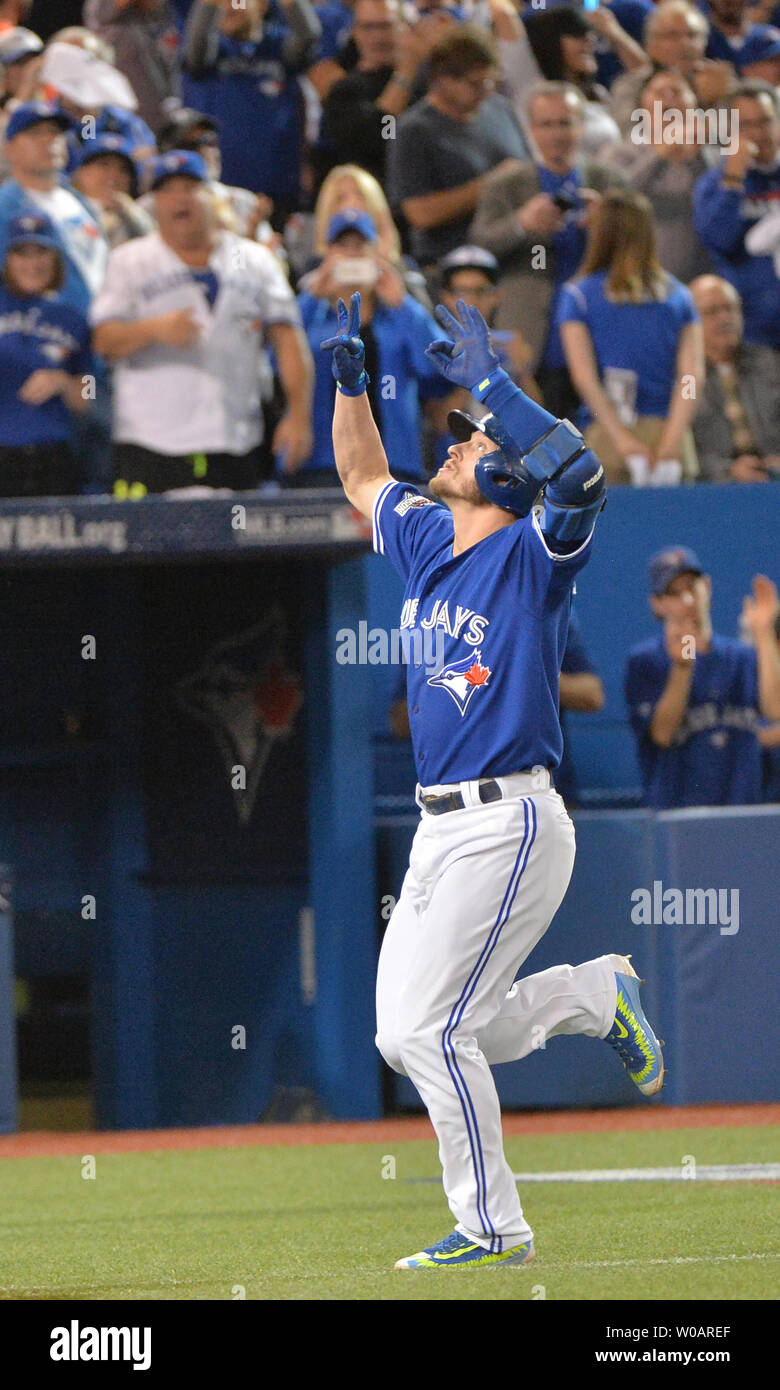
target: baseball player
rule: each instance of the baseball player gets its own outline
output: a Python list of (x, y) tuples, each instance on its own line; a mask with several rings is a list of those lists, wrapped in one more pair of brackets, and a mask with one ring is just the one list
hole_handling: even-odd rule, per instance
[(595, 522), (605, 500), (603, 469), (576, 429), (536, 404), (501, 371), (482, 315), (458, 301), (458, 321), (441, 305), (436, 318), (453, 339), (430, 344), (429, 355), (449, 381), (468, 390), (490, 410), (481, 421), (455, 410), (447, 422), (457, 441), (430, 486), (437, 502), (392, 479), (367, 398), (358, 296), (339, 304), (339, 335), (326, 341), (338, 384), (333, 421), (334, 450), (340, 476), (349, 501), (373, 522), (374, 549), (392, 560), (406, 582), (400, 627), (410, 632), (441, 629), (444, 655), (436, 670), (408, 661), (408, 697), (421, 815), (401, 896), (388, 924), (378, 966), (377, 1046), (390, 1066), (411, 1078), (425, 1103), (438, 1138), (444, 1188), (457, 1225), (452, 1235), (396, 1263), (396, 1269), (496, 1267), (528, 1264), (535, 1256), (533, 1240), (502, 1145), (500, 1106), (489, 1066), (522, 1058), (559, 1033), (583, 1033), (612, 1043), (642, 1093), (653, 1096), (663, 1085), (662, 1049), (640, 1006), (638, 978), (626, 957), (608, 954), (576, 966), (564, 965), (515, 981), (517, 970), (546, 931), (568, 887), (574, 858), (574, 828), (550, 777), (562, 754), (557, 690), (574, 577), (588, 559)]

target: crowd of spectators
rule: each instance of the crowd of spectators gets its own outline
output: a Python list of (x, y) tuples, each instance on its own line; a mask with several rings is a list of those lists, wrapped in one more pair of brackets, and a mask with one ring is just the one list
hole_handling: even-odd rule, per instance
[[(362, 291), (373, 408), (397, 475), (422, 481), (446, 453), (448, 396), (423, 356), (434, 303), (455, 289), (486, 310), (512, 374), (554, 413), (575, 419), (601, 454), (612, 483), (643, 485), (778, 479), (780, 397), (780, 7), (765, 0), (617, 0), (598, 6), (494, 0), (93, 0), (47, 8), (36, 0), (4, 0), (0, 13), (0, 261), (3, 266), (2, 491), (7, 495), (49, 495), (54, 488), (132, 496), (187, 487), (338, 486), (328, 428), (334, 386), (317, 353), (332, 328), (337, 298)], [(69, 322), (55, 369), (52, 335)], [(73, 22), (51, 33), (53, 12)]]
[[(330, 432), (334, 383), (318, 343), (335, 332), (337, 300), (361, 290), (370, 400), (395, 476), (422, 482), (447, 453), (447, 411), (470, 404), (433, 372), (424, 349), (440, 332), (432, 316), (435, 302), (476, 304), (490, 324), (504, 365), (534, 398), (580, 425), (614, 485), (653, 486), (780, 481), (780, 4), (773, 0), (609, 0), (593, 8), (545, 0), (86, 0), (49, 7), (38, 0), (0, 0), (0, 496), (30, 497), (112, 492), (119, 498), (206, 490), (338, 486)], [(772, 650), (766, 591), (745, 606), (750, 658), (710, 632), (707, 581), (695, 556), (684, 550), (682, 569), (658, 562), (651, 581), (653, 611), (665, 627), (659, 642), (632, 657), (626, 689), (651, 804), (685, 803), (669, 751), (707, 736), (685, 712), (714, 663), (733, 661), (734, 708), (753, 710), (739, 731), (756, 739)], [(598, 675), (582, 650), (572, 656), (573, 708), (599, 709)], [(675, 644), (681, 613), (694, 614), (704, 660), (684, 673)], [(728, 741), (748, 799), (756, 799), (756, 759), (743, 759), (736, 734)]]

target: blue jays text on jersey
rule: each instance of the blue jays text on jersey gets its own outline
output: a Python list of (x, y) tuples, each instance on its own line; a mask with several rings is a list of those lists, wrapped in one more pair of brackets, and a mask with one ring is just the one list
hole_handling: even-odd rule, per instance
[(405, 600), (402, 610), (401, 619), (401, 629), (442, 629), (448, 636), (457, 638), (462, 636), (466, 642), (476, 646), (481, 642), (489, 622), (489, 618), (459, 604), (455, 605), (451, 615), (448, 599), (437, 599), (433, 601), (430, 611), (426, 616), (419, 613), (420, 598)]
[(571, 555), (557, 555), (549, 549), (534, 514), (514, 522), (453, 557), (454, 524), (450, 512), (406, 484), (390, 482), (379, 492), (373, 509), (374, 550), (391, 558), (406, 583), (400, 626), (410, 636), (429, 627), (444, 634), (443, 663), (433, 675), (415, 660), (414, 643), (410, 640), (408, 695), (411, 732), (419, 783), (432, 786), (508, 774), (535, 767), (556, 768), (563, 747), (558, 710), (558, 679), (565, 645), (574, 577), (588, 560), (592, 535)]

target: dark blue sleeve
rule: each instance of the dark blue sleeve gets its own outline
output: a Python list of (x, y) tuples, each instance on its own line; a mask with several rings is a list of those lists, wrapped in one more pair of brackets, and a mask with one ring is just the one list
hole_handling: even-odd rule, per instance
[(721, 170), (713, 170), (701, 176), (694, 188), (694, 227), (707, 248), (725, 255), (736, 254), (741, 248), (746, 225), (741, 214), (743, 195), (739, 190), (726, 187), (721, 183)]
[(546, 614), (560, 607), (569, 597), (575, 577), (588, 561), (591, 552), (593, 532), (569, 554), (560, 554), (550, 548), (549, 542), (542, 532), (537, 514), (533, 514), (515, 524), (517, 541), (515, 552), (518, 562), (517, 574), (518, 596), (521, 603), (533, 613)]

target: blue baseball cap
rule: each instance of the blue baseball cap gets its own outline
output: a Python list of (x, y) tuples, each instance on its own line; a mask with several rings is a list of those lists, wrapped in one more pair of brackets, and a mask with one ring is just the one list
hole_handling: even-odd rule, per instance
[(328, 225), (326, 239), (328, 246), (334, 243), (345, 231), (356, 231), (368, 241), (374, 241), (378, 239), (378, 234), (375, 222), (368, 212), (357, 209), (345, 209), (335, 214), (331, 219)]
[(84, 141), (78, 153), (77, 167), (81, 167), (92, 160), (104, 155), (115, 155), (124, 159), (132, 166), (133, 172), (136, 172), (136, 165), (133, 155), (133, 147), (129, 141), (120, 135), (110, 133), (106, 133)]
[(735, 54), (734, 61), (737, 68), (740, 73), (753, 64), (780, 56), (780, 29), (770, 25), (755, 24), (751, 29), (741, 49)]
[(31, 30), (21, 26), (17, 26), (0, 34), (0, 64), (6, 67), (35, 56), (43, 51), (44, 45), (39, 36)]
[(154, 190), (167, 180), (174, 177), (184, 177), (199, 182), (208, 182), (209, 177), (206, 165), (201, 155), (194, 151), (172, 150), (151, 160), (151, 174), (150, 189)]
[(129, 168), (131, 181), (131, 197), (137, 196), (138, 188), (139, 168), (133, 154), (133, 147), (130, 141), (117, 134), (106, 133), (84, 141), (78, 152), (76, 169), (80, 169), (87, 164), (103, 156), (112, 155), (123, 159)]
[(63, 131), (71, 128), (72, 123), (62, 110), (52, 104), (40, 101), (33, 101), (21, 105), (15, 109), (9, 120), (5, 137), (8, 142), (19, 134), (38, 124), (48, 121), (55, 121)]
[(649, 566), (650, 592), (657, 597), (663, 595), (671, 582), (681, 574), (688, 573), (699, 575), (703, 574), (704, 570), (698, 557), (692, 549), (680, 546), (670, 547), (656, 554), (651, 560)]
[(45, 214), (30, 211), (19, 215), (12, 219), (8, 226), (7, 246), (9, 250), (16, 246), (24, 244), (35, 244), (60, 251), (61, 246), (57, 239), (54, 227), (50, 219)]

